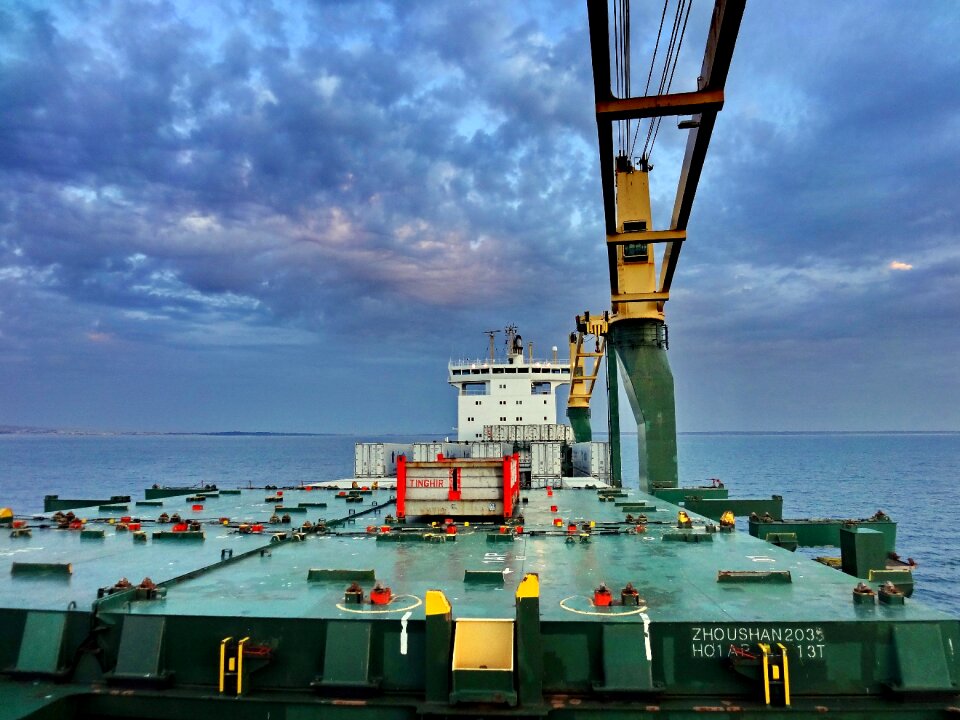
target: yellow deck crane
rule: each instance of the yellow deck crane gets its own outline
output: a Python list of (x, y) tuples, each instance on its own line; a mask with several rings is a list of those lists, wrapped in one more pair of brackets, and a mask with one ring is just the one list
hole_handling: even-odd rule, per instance
[[(587, 312), (576, 318), (576, 331), (570, 334), (570, 369), (571, 381), (568, 399), (567, 412), (577, 443), (592, 440), (592, 432), (590, 420), (590, 402), (606, 350), (606, 337), (608, 325), (608, 312), (601, 318), (594, 318)], [(594, 338), (591, 345), (590, 337)]]
[[(614, 1), (614, 23), (609, 22), (608, 0), (587, 0), (594, 82), (599, 151), (611, 295), (611, 311), (601, 314), (603, 326), (579, 322), (591, 314), (579, 315), (577, 332), (571, 337), (571, 368), (573, 379), (567, 413), (578, 441), (590, 438), (589, 404), (603, 352), (607, 353), (607, 384), (613, 481), (619, 481), (619, 365), (626, 393), (637, 421), (640, 485), (643, 490), (678, 486), (675, 407), (673, 380), (666, 354), (668, 339), (664, 313), (693, 203), (716, 118), (724, 103), (724, 88), (746, 0), (716, 0), (696, 91), (670, 92), (691, 4), (678, 1), (671, 36), (665, 39), (659, 86), (650, 91), (661, 35), (655, 47), (644, 95), (631, 97), (629, 0)], [(663, 117), (691, 115), (677, 127), (689, 132), (670, 227), (658, 230), (653, 225), (649, 188), (650, 156)], [(645, 144), (637, 157), (633, 150), (644, 119), (648, 121)], [(596, 335), (595, 352), (584, 351), (585, 336)], [(657, 269), (656, 245), (665, 245)], [(616, 89), (612, 84), (611, 67), (616, 69)], [(638, 124), (631, 143), (631, 121)], [(614, 149), (614, 126), (620, 146)]]

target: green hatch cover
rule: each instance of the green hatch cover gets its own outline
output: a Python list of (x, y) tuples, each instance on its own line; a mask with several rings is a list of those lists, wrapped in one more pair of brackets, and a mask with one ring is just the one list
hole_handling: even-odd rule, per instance
[(124, 620), (115, 673), (113, 677), (119, 680), (131, 679), (151, 680), (166, 678), (163, 664), (163, 642), (166, 618), (162, 616), (144, 615), (127, 615)]
[(323, 672), (319, 685), (339, 687), (371, 687), (377, 684), (370, 679), (371, 650), (372, 644), (372, 624), (364, 621), (338, 621), (330, 621), (327, 627)]
[(602, 631), (603, 643), (603, 658), (604, 684), (596, 688), (603, 692), (649, 692), (655, 690), (652, 678), (651, 662), (647, 655), (646, 649), (648, 645), (644, 635), (644, 627), (640, 624), (605, 624)]
[(893, 626), (893, 640), (899, 673), (899, 681), (892, 685), (893, 690), (901, 692), (932, 692), (955, 691), (956, 687), (951, 679), (940, 627), (936, 624), (901, 623)]
[(62, 612), (47, 612), (29, 611), (27, 615), (15, 671), (21, 673), (53, 675), (59, 672), (67, 618), (67, 614)]

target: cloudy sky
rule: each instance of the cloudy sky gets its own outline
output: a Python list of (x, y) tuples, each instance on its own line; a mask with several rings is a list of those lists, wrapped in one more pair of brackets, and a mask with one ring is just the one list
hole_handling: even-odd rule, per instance
[[(453, 391), (444, 384), (448, 359), (485, 352), (485, 330), (516, 322), (541, 356), (564, 341), (577, 311), (609, 307), (584, 2), (419, 1), (349, 2), (70, 0), (50, 2), (0, 2), (0, 424), (122, 430), (369, 432), (449, 431), (455, 420)], [(750, 2), (747, 10), (668, 311), (680, 430), (960, 430), (960, 52), (960, 15), (954, 2), (804, 2)], [(666, 119), (653, 152), (655, 221), (668, 222), (684, 135)], [(711, 2), (696, 0), (673, 90), (695, 86)], [(651, 2), (633, 7), (633, 81), (644, 80), (663, 5)]]

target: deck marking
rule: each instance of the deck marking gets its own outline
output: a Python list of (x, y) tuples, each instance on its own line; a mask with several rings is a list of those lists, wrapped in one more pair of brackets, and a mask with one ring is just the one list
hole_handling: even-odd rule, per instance
[(337, 603), (336, 607), (343, 611), (358, 614), (383, 614), (408, 611), (413, 609), (421, 605), (423, 601), (419, 597), (411, 595), (397, 595), (392, 602), (396, 602), (403, 598), (411, 599), (415, 601), (402, 607), (384, 609), (380, 610), (364, 609), (357, 609), (351, 608), (341, 603)]
[(652, 661), (652, 653), (650, 633), (650, 617), (644, 612), (640, 612), (640, 614), (644, 624), (644, 640), (645, 644), (646, 658), (648, 661)]
[(615, 612), (616, 607), (608, 608), (605, 612), (581, 610), (567, 606), (567, 602), (576, 598), (584, 598), (588, 603), (592, 604), (588, 597), (580, 595), (574, 595), (561, 600), (559, 604), (561, 608), (570, 612), (583, 615), (610, 617), (620, 617), (643, 613), (649, 608), (645, 605), (641, 606), (631, 610), (622, 612)]
[(31, 552), (42, 551), (46, 548), (40, 547), (30, 547), (26, 548), (20, 548), (10, 551), (0, 552), (0, 557), (11, 557), (19, 553), (24, 553)]
[(408, 640), (407, 629), (408, 621), (412, 615), (412, 611), (408, 611), (401, 617), (400, 624), (401, 622), (400, 651), (401, 655), (407, 655), (408, 645)]

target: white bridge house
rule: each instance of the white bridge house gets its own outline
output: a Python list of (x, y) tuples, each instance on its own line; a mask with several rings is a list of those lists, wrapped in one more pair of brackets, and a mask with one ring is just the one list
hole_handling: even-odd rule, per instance
[(491, 358), (451, 362), (448, 367), (448, 382), (458, 390), (457, 423), (459, 441), (471, 441), (484, 440), (484, 426), (547, 424), (557, 423), (556, 388), (571, 383), (569, 361), (556, 359), (556, 347), (553, 360), (533, 360), (531, 347), (530, 358), (525, 357), (523, 344), (519, 335), (508, 336), (506, 358)]

